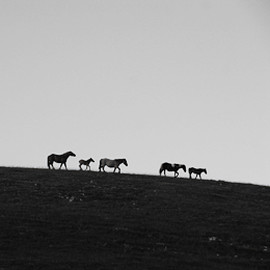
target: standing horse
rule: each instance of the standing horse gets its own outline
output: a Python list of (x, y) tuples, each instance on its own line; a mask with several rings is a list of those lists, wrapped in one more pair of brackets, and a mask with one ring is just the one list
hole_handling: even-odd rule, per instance
[(86, 170), (85, 168), (86, 171), (88, 167), (90, 172), (91, 169), (90, 166), (91, 161), (92, 162), (96, 162), (91, 158), (87, 160), (79, 160), (79, 166), (81, 171), (82, 169), (82, 167), (80, 166), (85, 165), (86, 166)]
[(121, 171), (119, 166), (123, 163), (124, 165), (128, 166), (127, 160), (125, 159), (116, 159), (112, 160), (105, 158), (103, 159), (101, 159), (99, 165), (99, 171), (103, 170), (104, 173), (105, 171), (104, 167), (107, 166), (111, 168), (115, 168), (114, 169), (113, 173), (118, 169), (119, 174)]
[(159, 172), (161, 176), (162, 172), (164, 172), (164, 176), (166, 176), (166, 170), (169, 171), (173, 171), (174, 173), (174, 177), (178, 177), (179, 176), (178, 169), (183, 169), (185, 173), (186, 171), (186, 167), (185, 165), (177, 164), (173, 164), (165, 162), (166, 163), (162, 163), (159, 171)]
[(196, 168), (192, 167), (190, 168), (189, 169), (189, 176), (190, 174), (189, 178), (192, 179), (192, 174), (193, 172), (196, 176), (195, 178), (196, 180), (197, 176), (201, 177), (199, 178), (202, 179), (201, 176), (202, 172), (203, 173), (207, 174), (207, 170), (204, 168)]
[(48, 168), (51, 169), (51, 166), (53, 170), (54, 168), (53, 164), (54, 162), (58, 163), (62, 163), (61, 164), (59, 168), (60, 170), (62, 166), (64, 163), (64, 165), (67, 170), (67, 166), (66, 164), (68, 157), (72, 156), (75, 157), (77, 156), (72, 152), (70, 151), (68, 152), (67, 152), (61, 155), (53, 154), (49, 155), (47, 159)]

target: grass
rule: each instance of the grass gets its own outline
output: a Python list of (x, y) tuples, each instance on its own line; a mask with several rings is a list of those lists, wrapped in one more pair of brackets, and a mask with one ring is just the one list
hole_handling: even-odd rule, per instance
[(78, 270), (83, 269), (269, 269), (270, 259), (270, 187), (219, 181), (178, 179), (167, 177), (72, 171), (51, 171), (42, 169), (8, 168), (1, 167), (0, 175), (0, 269), (74, 269)]

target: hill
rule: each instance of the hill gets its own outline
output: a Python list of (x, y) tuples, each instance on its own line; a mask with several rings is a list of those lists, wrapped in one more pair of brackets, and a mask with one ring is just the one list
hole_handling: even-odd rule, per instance
[(83, 269), (267, 269), (270, 264), (270, 187), (232, 183), (220, 181), (177, 179), (167, 177), (72, 171), (51, 171), (43, 169), (9, 168), (0, 168), (0, 269), (74, 269), (78, 270)]

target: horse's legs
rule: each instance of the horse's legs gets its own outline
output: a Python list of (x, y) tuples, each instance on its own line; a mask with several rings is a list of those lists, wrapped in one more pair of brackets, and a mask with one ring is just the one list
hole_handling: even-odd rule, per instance
[(65, 161), (64, 165), (66, 170), (67, 170), (67, 166)]
[(174, 177), (176, 178), (180, 175), (179, 174), (176, 170), (175, 173)]
[(79, 166), (80, 170), (82, 170), (81, 164), (82, 165), (81, 163)]
[(161, 177), (163, 172), (164, 172), (164, 176), (166, 176), (166, 171), (167, 170), (163, 169), (160, 171), (160, 175)]
[(192, 179), (192, 173), (189, 173), (190, 177), (189, 175), (189, 178)]
[(118, 173), (120, 173), (121, 172), (120, 167), (114, 167), (113, 173), (117, 172), (116, 171), (116, 169), (118, 169)]
[(55, 169), (53, 165), (53, 162), (49, 162), (51, 163), (48, 163), (48, 168), (51, 169)]

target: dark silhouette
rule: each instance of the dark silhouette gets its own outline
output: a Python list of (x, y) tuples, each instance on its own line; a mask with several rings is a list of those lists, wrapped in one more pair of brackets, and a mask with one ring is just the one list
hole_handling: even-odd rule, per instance
[(67, 166), (66, 163), (69, 156), (71, 156), (76, 157), (76, 156), (73, 152), (69, 151), (70, 152), (67, 152), (61, 155), (53, 154), (49, 155), (47, 159), (48, 168), (51, 169), (52, 166), (52, 169), (55, 169), (53, 165), (54, 162), (58, 163), (62, 163), (61, 164), (59, 168), (60, 170), (62, 166), (64, 163), (64, 165), (67, 170)]
[(160, 175), (161, 175), (163, 171), (165, 176), (166, 176), (166, 170), (169, 171), (173, 171), (174, 173), (174, 177), (178, 177), (179, 176), (178, 169), (183, 169), (185, 173), (186, 171), (186, 167), (185, 165), (177, 164), (173, 164), (165, 162), (166, 163), (162, 163), (159, 171)]
[(197, 177), (198, 176), (201, 178), (199, 179), (203, 179), (201, 177), (202, 172), (203, 173), (207, 174), (207, 170), (204, 168), (195, 168), (191, 167), (190, 169), (189, 167), (189, 176), (190, 180), (192, 177), (192, 173), (194, 173), (196, 175), (195, 180)]
[(92, 162), (96, 162), (91, 158), (87, 160), (79, 160), (79, 166), (81, 171), (82, 169), (82, 167), (80, 166), (85, 165), (86, 166), (86, 170), (85, 168), (86, 171), (88, 167), (90, 172), (91, 169), (90, 166), (91, 161)]
[(127, 160), (125, 159), (116, 159), (112, 160), (105, 158), (103, 159), (101, 159), (99, 165), (99, 170), (100, 172), (102, 168), (103, 172), (105, 172), (105, 171), (104, 167), (107, 166), (113, 168), (114, 168), (114, 170), (113, 172), (115, 172), (117, 168), (119, 173), (121, 172), (121, 171), (119, 166), (123, 163), (124, 165), (128, 166)]

